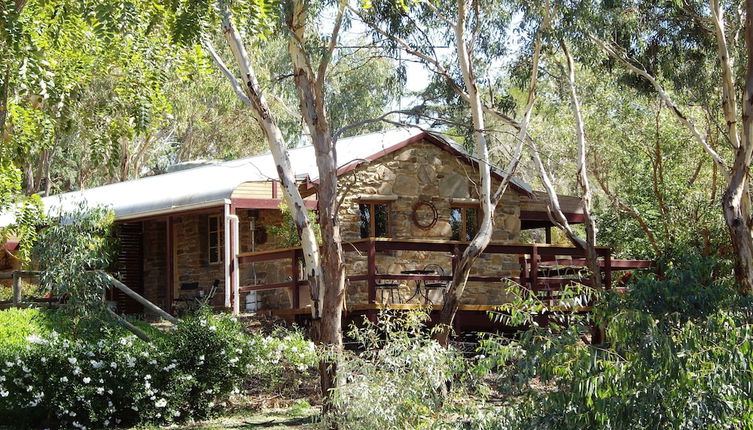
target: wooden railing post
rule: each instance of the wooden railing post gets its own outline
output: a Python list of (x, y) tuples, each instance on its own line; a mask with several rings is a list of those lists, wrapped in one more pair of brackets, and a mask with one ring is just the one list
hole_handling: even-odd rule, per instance
[(300, 306), (300, 298), (299, 277), (300, 272), (298, 255), (299, 251), (298, 249), (294, 249), (291, 254), (292, 256), (291, 268), (292, 290), (292, 299), (291, 303), (292, 309), (298, 309)]
[(457, 266), (459, 263), (461, 255), (459, 246), (455, 243), (453, 247), (452, 262), (451, 261), (452, 269), (452, 274), (454, 275), (456, 271)]
[(605, 287), (608, 291), (612, 286), (612, 276), (611, 253), (611, 249), (607, 249), (604, 258), (604, 267), (605, 271), (604, 282)]
[(12, 298), (13, 306), (18, 307), (21, 301), (21, 286), (20, 281), (21, 277), (20, 277), (18, 272), (14, 271), (12, 275)]
[[(367, 264), (367, 278), (368, 302), (371, 306), (376, 303), (376, 243), (373, 239), (369, 241)], [(370, 321), (375, 322), (376, 320), (376, 312), (374, 309), (370, 309), (367, 314)]]
[(532, 246), (531, 253), (530, 276), (530, 280), (531, 290), (536, 294), (538, 290), (538, 255), (538, 250), (535, 242)]

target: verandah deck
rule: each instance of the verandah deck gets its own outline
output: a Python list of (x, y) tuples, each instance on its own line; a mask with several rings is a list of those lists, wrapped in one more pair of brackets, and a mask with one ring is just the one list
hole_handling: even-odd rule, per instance
[[(450, 282), (456, 266), (469, 242), (420, 239), (369, 238), (343, 243), (344, 253), (358, 253), (367, 257), (366, 273), (346, 273), (349, 282), (367, 282), (367, 303), (348, 303), (345, 316), (350, 317), (364, 314), (373, 320), (380, 309), (404, 310), (426, 308), (426, 304), (402, 303), (384, 304), (377, 301), (378, 281)], [(549, 300), (550, 311), (575, 312), (589, 312), (589, 306), (569, 307), (558, 306), (555, 302), (556, 294), (566, 285), (575, 282), (588, 285), (588, 280), (570, 277), (554, 276), (547, 269), (564, 261), (571, 268), (586, 267), (584, 250), (578, 248), (546, 244), (490, 243), (483, 254), (500, 254), (513, 256), (521, 262), (518, 276), (508, 276), (503, 269), (498, 276), (470, 276), (467, 281), (486, 284), (497, 284), (503, 289), (506, 282), (514, 282), (529, 288), (545, 300)], [(310, 313), (310, 307), (300, 305), (300, 287), (307, 285), (307, 281), (299, 278), (299, 262), (302, 256), (300, 247), (237, 254), (240, 263), (267, 262), (273, 260), (289, 260), (292, 275), (289, 281), (277, 283), (241, 286), (238, 293), (279, 289), (290, 289), (293, 294), (290, 309), (262, 310), (280, 316), (292, 318), (303, 318)], [(378, 273), (376, 264), (377, 254), (394, 251), (420, 251), (441, 253), (451, 259), (452, 272), (446, 275), (426, 274)], [(613, 271), (646, 268), (651, 266), (653, 262), (638, 260), (612, 260), (610, 248), (598, 246), (597, 251), (600, 261), (605, 287), (611, 289)], [(474, 327), (478, 325), (479, 316), (489, 321), (488, 312), (496, 310), (504, 303), (485, 303), (481, 304), (462, 304), (459, 309), (459, 320), (476, 320)], [(435, 303), (431, 308), (434, 314), (442, 307)], [(472, 318), (466, 318), (470, 314), (477, 314)]]

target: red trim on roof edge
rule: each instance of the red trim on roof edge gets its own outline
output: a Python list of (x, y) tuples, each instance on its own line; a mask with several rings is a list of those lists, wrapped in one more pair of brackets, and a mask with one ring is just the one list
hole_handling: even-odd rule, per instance
[[(362, 160), (355, 161), (338, 169), (337, 176), (340, 176), (358, 168), (367, 162), (372, 162), (384, 156), (395, 152), (411, 144), (424, 140), (462, 159), (475, 168), (478, 168), (478, 162), (469, 157), (469, 156), (454, 148), (442, 140), (427, 132), (423, 132), (397, 144), (373, 154)], [(532, 193), (524, 189), (510, 181), (509, 185), (519, 192), (530, 197), (534, 197)], [(307, 181), (307, 188), (315, 187), (319, 181)], [(503, 180), (504, 176), (492, 171), (492, 176), (499, 180)]]

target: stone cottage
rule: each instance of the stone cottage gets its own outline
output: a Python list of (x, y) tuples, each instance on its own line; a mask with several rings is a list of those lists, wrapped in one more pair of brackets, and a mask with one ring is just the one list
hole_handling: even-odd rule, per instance
[[(217, 285), (214, 305), (243, 310), (247, 294), (254, 296), (254, 306), (264, 309), (304, 309), (310, 301), (305, 279), (301, 279), (298, 252), (281, 208), (282, 198), (272, 157), (268, 154), (225, 162), (199, 162), (181, 166), (165, 174), (44, 198), (47, 211), (56, 212), (81, 202), (111, 207), (115, 214), (121, 246), (118, 269), (124, 283), (154, 303), (170, 311), (201, 292), (209, 294), (212, 284)], [(414, 128), (395, 129), (342, 139), (337, 142), (340, 186), (343, 200), (339, 211), (347, 263), (349, 306), (381, 302), (387, 288), (390, 304), (441, 301), (441, 292), (431, 291), (416, 296), (417, 286), (446, 282), (459, 249), (474, 235), (481, 215), (475, 185), (478, 177), (475, 160), (447, 136)], [(543, 198), (527, 184), (513, 178), (494, 215), (493, 243), (499, 246), (519, 243), (521, 229), (550, 227)], [(505, 301), (505, 290), (499, 280), (521, 274), (521, 255), (528, 251), (485, 253), (478, 262), (464, 300), (468, 305), (498, 304)], [(318, 175), (312, 146), (290, 150), (290, 158), (303, 196), (310, 210), (316, 210)], [(561, 204), (571, 222), (583, 222), (578, 199), (561, 195)], [(118, 295), (118, 302), (124, 312), (139, 313), (143, 309), (127, 297)], [(505, 173), (495, 167), (493, 174), (497, 184)], [(370, 261), (368, 245), (377, 250)], [(374, 298), (374, 285), (383, 296)]]

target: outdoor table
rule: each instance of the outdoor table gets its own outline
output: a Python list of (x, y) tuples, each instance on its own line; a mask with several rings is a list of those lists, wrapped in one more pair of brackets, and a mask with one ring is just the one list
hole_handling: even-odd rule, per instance
[[(421, 285), (426, 282), (421, 279), (415, 279), (415, 289), (414, 293), (411, 297), (406, 300), (406, 303), (418, 296), (420, 302), (420, 297), (423, 297), (425, 300), (425, 304), (429, 304), (431, 302), (428, 296), (428, 292), (422, 292)], [(427, 275), (435, 273), (433, 270), (421, 270), (417, 269), (415, 270), (405, 270), (401, 271), (401, 274), (416, 275)]]

